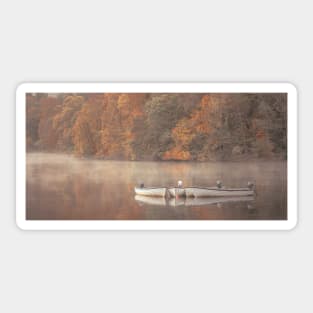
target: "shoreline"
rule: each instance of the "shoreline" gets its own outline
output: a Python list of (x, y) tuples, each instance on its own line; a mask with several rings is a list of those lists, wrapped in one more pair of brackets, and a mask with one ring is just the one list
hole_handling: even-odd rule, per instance
[(60, 152), (38, 151), (31, 151), (26, 153), (26, 160), (28, 155), (50, 155), (64, 156), (78, 160), (95, 161), (103, 161), (126, 162), (131, 162), (138, 163), (142, 162), (161, 163), (178, 163), (176, 164), (183, 163), (212, 163), (210, 164), (219, 163), (242, 163), (247, 162), (256, 163), (261, 162), (259, 163), (274, 162), (287, 162), (288, 160), (284, 158), (279, 157), (273, 158), (248, 158), (250, 157), (222, 160), (206, 160), (202, 161), (196, 160), (151, 160), (147, 159), (139, 160), (130, 160), (114, 158), (108, 158), (89, 156), (91, 157), (86, 157), (78, 156), (72, 153)]

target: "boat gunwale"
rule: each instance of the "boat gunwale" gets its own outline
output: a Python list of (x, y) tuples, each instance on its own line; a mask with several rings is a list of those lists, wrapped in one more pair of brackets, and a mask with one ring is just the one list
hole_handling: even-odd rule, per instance
[(228, 192), (237, 191), (254, 191), (253, 189), (247, 188), (225, 188), (203, 187), (186, 187), (183, 189), (199, 189), (204, 190), (221, 191), (230, 191)]
[(228, 192), (237, 191), (254, 191), (253, 189), (247, 188), (226, 188), (208, 187), (135, 187), (135, 189), (141, 190), (160, 189), (177, 189), (181, 190), (192, 189), (208, 190), (217, 191), (230, 191)]
[(180, 189), (182, 190), (190, 188), (191, 189), (197, 189), (210, 190), (227, 191), (253, 191), (253, 189), (247, 188), (226, 188), (208, 187), (195, 187), (191, 186), (193, 187), (134, 187), (137, 189)]
[(144, 189), (148, 190), (151, 189), (169, 189), (166, 187), (135, 187), (135, 189), (143, 190)]

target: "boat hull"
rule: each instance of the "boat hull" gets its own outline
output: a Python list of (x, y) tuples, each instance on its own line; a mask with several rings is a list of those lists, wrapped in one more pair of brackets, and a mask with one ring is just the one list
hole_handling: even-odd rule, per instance
[(186, 196), (185, 192), (185, 188), (177, 188), (173, 187), (175, 188), (170, 188), (168, 189), (169, 193), (170, 196), (173, 197), (184, 197)]
[(228, 188), (204, 188), (192, 187), (188, 187), (186, 188), (185, 189), (186, 197), (232, 197), (236, 196), (236, 197), (240, 196), (243, 197), (248, 196), (252, 196), (254, 195), (254, 191), (248, 188), (226, 189)]
[(192, 197), (186, 198), (184, 204), (186, 206), (202, 206), (218, 204), (222, 203), (241, 202), (246, 202), (253, 201), (256, 199), (252, 196), (246, 196), (242, 197), (238, 196), (240, 197), (197, 197), (199, 198)]
[(177, 198), (175, 197), (168, 199), (161, 197), (153, 197), (136, 195), (135, 200), (141, 205), (146, 205), (166, 207), (183, 207), (204, 206), (224, 203), (239, 202), (247, 202), (255, 200), (254, 196), (242, 197), (202, 197), (194, 198), (196, 197), (182, 198)]
[(148, 196), (136, 195), (135, 198), (136, 201), (142, 204), (145, 204), (157, 206), (161, 206), (165, 207), (167, 203), (165, 198), (163, 197), (154, 197)]
[(241, 197), (254, 196), (255, 194), (254, 190), (247, 188), (219, 188), (213, 187), (207, 188), (195, 187), (177, 188), (155, 187), (145, 187), (141, 188), (136, 186), (134, 189), (136, 194), (141, 196), (156, 197), (161, 197), (165, 198), (168, 195), (173, 198), (182, 198), (186, 197), (189, 198), (221, 197)]
[(167, 188), (160, 187), (142, 188), (135, 187), (134, 189), (136, 194), (139, 195), (143, 196), (158, 197), (165, 197), (166, 195)]

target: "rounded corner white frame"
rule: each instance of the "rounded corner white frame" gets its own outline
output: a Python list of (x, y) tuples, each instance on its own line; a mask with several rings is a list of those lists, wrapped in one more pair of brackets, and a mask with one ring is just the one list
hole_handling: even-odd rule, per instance
[[(296, 227), (298, 220), (298, 137), (298, 123), (297, 88), (291, 83), (22, 83), (17, 87), (16, 94), (16, 225), (23, 230), (290, 230)], [(248, 93), (287, 93), (288, 97), (287, 152), (287, 170), (288, 184), (287, 220), (178, 220), (152, 220), (78, 220), (26, 220), (26, 93), (46, 93), (98, 93), (110, 92), (125, 93), (162, 93), (166, 92), (177, 93)]]

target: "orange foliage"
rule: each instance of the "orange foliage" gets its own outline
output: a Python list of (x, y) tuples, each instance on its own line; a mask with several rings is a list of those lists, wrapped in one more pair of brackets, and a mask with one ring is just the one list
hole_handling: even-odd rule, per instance
[(79, 155), (85, 156), (92, 155), (95, 153), (95, 145), (90, 128), (88, 121), (83, 115), (80, 115), (77, 119), (75, 124), (73, 128), (73, 140), (75, 147), (75, 152)]
[(75, 151), (78, 155), (96, 155), (101, 147), (101, 142), (99, 137), (99, 133), (101, 130), (101, 115), (103, 111), (103, 105), (104, 95), (91, 95), (81, 108), (79, 112), (73, 128), (73, 139)]
[(70, 146), (72, 146), (72, 129), (75, 121), (77, 117), (79, 111), (84, 101), (84, 98), (80, 96), (66, 96), (63, 101), (60, 112), (54, 116), (53, 121), (53, 128), (56, 133), (58, 138), (57, 143), (57, 148), (66, 150)]
[(199, 108), (194, 111), (189, 118), (184, 118), (180, 120), (172, 130), (172, 137), (174, 141), (175, 145), (172, 149), (168, 151), (163, 154), (163, 160), (190, 160), (191, 156), (189, 150), (189, 145), (196, 135), (197, 134), (208, 134), (213, 129), (210, 125), (210, 121), (211, 115), (214, 112), (215, 108), (209, 95), (202, 96), (200, 103)]
[[(286, 153), (286, 111), (284, 98), (280, 99), (277, 95), (237, 95), (205, 94), (189, 95), (163, 94), (159, 95), (134, 93), (128, 94), (106, 93), (104, 94), (61, 94), (57, 95), (41, 94), (27, 94), (26, 131), (27, 152), (33, 150), (69, 152), (73, 151), (80, 156), (95, 156), (100, 158), (134, 160), (144, 159), (149, 160), (196, 160), (200, 161), (231, 158), (234, 146), (239, 146), (247, 154), (269, 157), (274, 153)], [(272, 108), (275, 103), (275, 110)]]
[(200, 109), (195, 111), (191, 118), (194, 122), (195, 127), (195, 131), (202, 133), (208, 133), (212, 130), (209, 123), (210, 119), (210, 115), (214, 112), (215, 108), (209, 95), (206, 95), (202, 97), (200, 104)]
[(131, 145), (134, 139), (133, 129), (135, 120), (143, 115), (143, 103), (145, 95), (143, 94), (104, 94), (104, 104), (102, 109), (101, 120), (100, 140), (101, 144), (98, 154), (107, 157), (120, 157), (128, 159), (134, 159), (134, 154), (131, 148)]
[(189, 151), (184, 150), (183, 151), (181, 147), (175, 147), (169, 151), (166, 151), (163, 155), (163, 160), (178, 160), (183, 161), (190, 160), (191, 156)]

